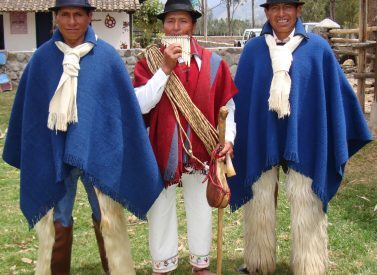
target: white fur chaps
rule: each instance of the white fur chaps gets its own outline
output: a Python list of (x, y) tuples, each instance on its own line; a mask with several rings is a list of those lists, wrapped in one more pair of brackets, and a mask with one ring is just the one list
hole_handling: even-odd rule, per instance
[(101, 217), (100, 228), (103, 236), (105, 248), (109, 266), (110, 274), (113, 275), (132, 275), (136, 274), (134, 268), (131, 252), (131, 248), (127, 230), (127, 223), (123, 207), (112, 199), (101, 192), (97, 189), (95, 189), (97, 194), (98, 199), (101, 210)]
[[(134, 275), (135, 273), (131, 252), (131, 248), (127, 230), (127, 223), (123, 207), (109, 197), (105, 195), (97, 189), (96, 190), (101, 211), (101, 219), (100, 226), (104, 241), (105, 249), (111, 275)], [(51, 209), (35, 226), (39, 241), (38, 257), (35, 275), (51, 275), (51, 263), (52, 251), (55, 240), (55, 231), (53, 221), (53, 209)]]
[(38, 257), (37, 261), (35, 275), (51, 275), (51, 263), (52, 251), (55, 240), (55, 230), (53, 222), (53, 209), (51, 209), (35, 226), (36, 231), (39, 242), (38, 251)]
[(274, 195), (276, 186), (278, 182), (277, 174), (278, 168), (274, 168), (262, 174), (262, 175), (257, 182), (253, 184), (252, 188), (253, 194), (253, 199), (248, 202), (244, 208), (245, 232), (245, 244), (244, 259), (248, 269), (251, 274), (259, 272), (264, 274), (273, 273), (276, 267), (276, 237), (275, 230), (276, 220), (275, 199)]
[[(300, 174), (293, 170), (289, 170), (287, 181), (287, 194), (291, 210), (291, 230), (292, 238), (291, 269), (295, 275), (320, 275), (325, 274), (328, 263), (327, 240), (327, 218), (322, 208), (322, 203), (319, 198), (315, 195), (311, 188), (312, 180)], [(275, 232), (276, 220), (275, 198), (274, 196), (276, 185), (278, 182), (278, 167), (273, 167), (272, 169), (262, 174), (259, 180), (253, 184), (252, 188), (253, 194), (253, 199), (244, 207), (245, 229), (245, 246), (244, 257), (246, 266), (251, 274), (259, 273), (264, 274), (270, 274), (276, 271), (276, 236)]]
[(290, 170), (287, 180), (287, 196), (290, 203), (291, 213), (291, 227), (292, 241), (291, 264), (292, 271), (296, 275), (303, 275), (307, 274), (314, 275), (320, 275), (325, 274), (328, 264), (328, 253), (327, 246), (328, 242), (327, 229), (327, 217), (323, 210), (323, 205), (320, 199), (314, 193), (311, 187), (312, 183), (311, 179), (300, 174), (293, 170)]

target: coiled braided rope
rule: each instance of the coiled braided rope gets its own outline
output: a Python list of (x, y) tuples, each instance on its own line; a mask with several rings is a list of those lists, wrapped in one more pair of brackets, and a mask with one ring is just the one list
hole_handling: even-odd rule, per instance
[[(165, 92), (172, 105), (177, 122), (180, 128), (180, 137), (182, 141), (183, 147), (187, 154), (195, 159), (204, 166), (206, 166), (193, 155), (190, 142), (181, 124), (178, 110), (181, 112), (193, 130), (204, 144), (209, 156), (215, 148), (219, 140), (218, 134), (216, 130), (202, 113), (195, 105), (192, 101), (180, 80), (174, 72), (172, 72), (166, 85)], [(163, 55), (156, 45), (151, 45), (146, 48), (145, 55), (149, 68), (153, 74), (160, 68), (163, 62)], [(189, 143), (190, 148), (186, 148), (182, 134)]]

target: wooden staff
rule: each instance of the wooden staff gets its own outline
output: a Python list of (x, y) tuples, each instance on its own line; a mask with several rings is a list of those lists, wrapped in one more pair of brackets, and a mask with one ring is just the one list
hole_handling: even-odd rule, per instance
[[(228, 204), (230, 200), (226, 200), (226, 205), (221, 205), (218, 209), (218, 219), (217, 242), (217, 270), (216, 275), (222, 275), (222, 245), (223, 221), (224, 209)], [(226, 158), (226, 163), (223, 161), (218, 159), (216, 160), (217, 170), (217, 176), (222, 185), (225, 190), (229, 190), (229, 189), (225, 175), (226, 173), (228, 177), (235, 175), (235, 172), (229, 155)], [(226, 106), (222, 106), (219, 112), (218, 124), (219, 142), (220, 146), (224, 146), (225, 142), (226, 118), (228, 114), (228, 110)]]

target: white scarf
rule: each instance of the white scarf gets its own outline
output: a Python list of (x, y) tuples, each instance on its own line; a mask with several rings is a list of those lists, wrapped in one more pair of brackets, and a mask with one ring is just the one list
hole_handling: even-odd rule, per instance
[(56, 90), (55, 93), (50, 102), (49, 108), (48, 125), (49, 129), (58, 131), (67, 131), (67, 127), (68, 123), (74, 123), (78, 122), (76, 99), (77, 91), (77, 79), (80, 68), (80, 58), (86, 55), (94, 46), (93, 44), (87, 42), (73, 48), (60, 41), (56, 41), (55, 44), (64, 54), (63, 65), (63, 72)]
[(291, 79), (289, 75), (289, 71), (293, 60), (292, 54), (304, 38), (300, 35), (297, 35), (291, 38), (286, 44), (282, 46), (278, 46), (273, 36), (269, 34), (265, 35), (266, 42), (269, 48), (273, 71), (273, 76), (270, 89), (269, 106), (269, 110), (277, 112), (279, 118), (283, 118), (290, 115), (290, 109), (289, 98), (291, 87)]

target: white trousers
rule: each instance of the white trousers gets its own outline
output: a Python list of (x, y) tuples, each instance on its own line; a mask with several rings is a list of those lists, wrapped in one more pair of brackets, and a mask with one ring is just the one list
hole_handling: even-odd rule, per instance
[[(152, 259), (153, 269), (154, 272), (168, 272), (177, 268), (178, 264), (178, 227), (176, 207), (176, 190), (177, 186), (173, 185), (163, 190), (151, 208), (148, 213), (149, 235), (149, 246)], [(207, 201), (206, 194), (207, 183), (202, 183), (205, 176), (198, 174), (182, 174), (183, 193), (187, 224), (187, 235), (190, 254), (190, 262), (192, 266), (203, 268), (209, 266), (209, 255), (212, 238), (212, 210)]]

